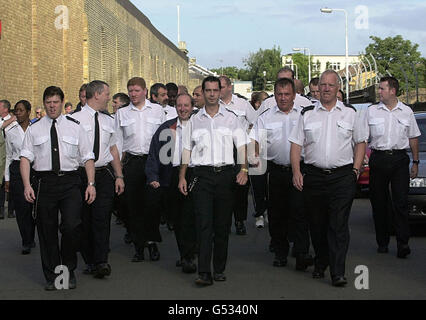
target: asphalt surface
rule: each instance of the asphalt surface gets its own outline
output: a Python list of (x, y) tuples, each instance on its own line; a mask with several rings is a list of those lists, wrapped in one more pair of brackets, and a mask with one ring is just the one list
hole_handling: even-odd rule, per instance
[[(287, 267), (277, 268), (272, 266), (273, 254), (268, 251), (269, 238), (268, 229), (255, 229), (251, 208), (247, 225), (248, 234), (244, 236), (237, 236), (233, 227), (229, 245), (229, 257), (226, 270), (227, 280), (204, 288), (199, 288), (194, 284), (195, 274), (190, 275), (182, 273), (175, 265), (178, 255), (174, 235), (165, 226), (161, 226), (163, 242), (159, 244), (161, 259), (155, 262), (130, 263), (133, 254), (133, 247), (123, 242), (124, 229), (112, 222), (110, 263), (112, 267), (112, 273), (109, 278), (101, 280), (82, 274), (84, 265), (80, 255), (77, 273), (77, 289), (48, 292), (44, 291), (44, 279), (41, 268), (39, 248), (35, 248), (30, 255), (24, 256), (20, 254), (20, 238), (15, 219), (0, 220), (0, 300), (103, 300), (115, 299), (124, 300), (277, 300), (295, 299), (300, 300), (333, 299), (337, 300), (352, 299), (358, 300), (395, 299), (411, 300), (426, 299), (426, 226), (409, 242), (413, 253), (406, 259), (396, 259), (396, 240), (392, 237), (389, 254), (377, 254), (376, 249), (374, 229), (368, 199), (356, 199), (353, 206), (350, 220), (351, 232), (351, 241), (346, 265), (349, 284), (344, 288), (331, 287), (329, 273), (324, 279), (318, 280), (311, 277), (312, 267), (306, 272), (294, 271), (295, 260), (290, 258)], [(355, 268), (360, 265), (368, 266), (369, 280), (369, 290), (358, 290), (355, 286), (356, 275)]]

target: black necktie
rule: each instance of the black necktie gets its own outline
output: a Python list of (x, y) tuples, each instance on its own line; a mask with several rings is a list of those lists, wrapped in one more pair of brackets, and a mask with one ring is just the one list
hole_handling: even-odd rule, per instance
[(52, 169), (55, 173), (59, 173), (60, 169), (60, 165), (59, 148), (57, 132), (55, 125), (56, 121), (56, 119), (55, 118), (52, 122), (51, 131), (50, 129), (51, 141), (51, 151), (52, 165)]
[(94, 161), (96, 162), (99, 158), (100, 141), (99, 134), (99, 125), (98, 116), (98, 112), (96, 112), (95, 115), (95, 134), (93, 150), (95, 157)]

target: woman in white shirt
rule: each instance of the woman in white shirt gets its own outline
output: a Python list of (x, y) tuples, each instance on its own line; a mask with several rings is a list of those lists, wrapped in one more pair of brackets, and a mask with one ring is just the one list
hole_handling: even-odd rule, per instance
[(5, 131), (6, 141), (6, 157), (5, 180), (5, 188), (9, 195), (9, 199), (14, 202), (17, 222), (22, 239), (22, 254), (29, 254), (35, 246), (34, 238), (35, 234), (35, 223), (32, 214), (32, 204), (26, 201), (24, 195), (24, 188), (20, 172), (20, 154), (25, 133), (30, 124), (31, 104), (25, 100), (17, 102), (14, 109), (17, 121), (11, 124)]

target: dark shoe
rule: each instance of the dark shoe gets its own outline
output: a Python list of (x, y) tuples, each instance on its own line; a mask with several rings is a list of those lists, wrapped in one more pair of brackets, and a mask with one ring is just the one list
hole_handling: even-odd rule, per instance
[(22, 255), (27, 255), (31, 253), (31, 247), (29, 246), (23, 246), (22, 252), (21, 250)]
[(124, 242), (127, 244), (131, 244), (132, 242), (132, 240), (129, 234), (130, 233), (125, 233), (124, 238)]
[(69, 289), (75, 289), (76, 287), (76, 278), (73, 272), (70, 273), (69, 284)]
[(8, 218), (16, 218), (16, 216), (14, 210), (10, 211), (8, 213)]
[(182, 272), (190, 274), (196, 272), (197, 268), (195, 264), (192, 260), (188, 259), (184, 259), (182, 262)]
[(151, 262), (152, 261), (158, 261), (160, 258), (160, 253), (159, 251), (156, 243), (150, 243), (146, 246), (148, 246), (148, 249)]
[(214, 281), (226, 281), (226, 277), (224, 273), (214, 273)]
[(332, 285), (336, 287), (344, 287), (347, 283), (347, 282), (346, 278), (342, 276), (337, 276), (339, 277), (333, 277), (332, 281)]
[(141, 249), (137, 249), (135, 254), (133, 258), (132, 257), (132, 262), (140, 262), (144, 261), (144, 250), (143, 248)]
[(407, 245), (402, 245), (398, 247), (397, 253), (397, 257), (403, 259), (407, 257), (411, 252), (410, 247)]
[(88, 264), (84, 270), (83, 269), (83, 274), (90, 275), (91, 275), (95, 274), (96, 270), (96, 269), (95, 265), (91, 264)]
[(200, 273), (198, 278), (195, 281), (196, 284), (200, 286), (208, 286), (213, 284), (213, 282), (212, 277), (210, 273)]
[(324, 270), (317, 268), (315, 268), (312, 274), (312, 277), (315, 279), (320, 279), (325, 277), (325, 275)]
[(96, 266), (96, 272), (94, 275), (95, 278), (101, 279), (105, 277), (105, 276), (109, 276), (111, 273), (111, 267), (109, 264), (105, 263), (101, 263)]
[(378, 253), (388, 253), (389, 251), (388, 247), (386, 246), (379, 246), (377, 250)]
[(246, 228), (243, 221), (238, 221), (235, 223), (236, 233), (238, 235), (245, 235), (247, 234), (246, 229)]
[(57, 290), (55, 286), (53, 281), (48, 281), (45, 286), (44, 289), (47, 291), (53, 291)]
[(273, 262), (273, 266), (276, 267), (285, 267), (287, 264), (287, 259), (285, 258), (278, 258), (276, 256)]
[(296, 258), (296, 270), (301, 271), (305, 271), (308, 267), (313, 265), (314, 261), (312, 256), (308, 254), (299, 254)]
[(4, 219), (4, 207), (0, 207), (0, 219)]

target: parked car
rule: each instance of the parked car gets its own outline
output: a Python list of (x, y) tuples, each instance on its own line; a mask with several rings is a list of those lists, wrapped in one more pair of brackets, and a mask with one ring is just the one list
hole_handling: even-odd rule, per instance
[[(418, 168), (419, 168), (417, 178), (413, 179), (410, 179), (410, 184), (408, 201), (409, 205), (409, 214), (410, 222), (426, 222), (426, 112), (420, 112), (414, 114), (419, 128), (422, 135), (419, 138), (419, 158), (420, 162)], [(412, 160), (411, 149), (409, 152), (410, 159)]]

